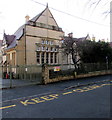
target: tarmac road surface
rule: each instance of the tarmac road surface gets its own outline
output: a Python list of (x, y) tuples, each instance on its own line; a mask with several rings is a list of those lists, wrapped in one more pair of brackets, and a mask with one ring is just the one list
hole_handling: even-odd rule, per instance
[(29, 96), (19, 99), (14, 99), (7, 101), (3, 101), (3, 104), (1, 108), (0, 108), (2, 111), (2, 117), (5, 118), (110, 118), (111, 116), (111, 97), (110, 99), (111, 93), (111, 88), (112, 82), (106, 82), (104, 83), (99, 83), (91, 85), (85, 86), (76, 87), (74, 88), (72, 87), (68, 89), (59, 90), (53, 91), (49, 93), (37, 94), (27, 97)]

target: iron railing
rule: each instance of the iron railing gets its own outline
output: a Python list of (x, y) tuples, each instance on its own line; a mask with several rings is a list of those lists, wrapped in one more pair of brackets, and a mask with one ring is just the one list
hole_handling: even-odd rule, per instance
[[(10, 87), (21, 86), (35, 84), (42, 84), (44, 79), (52, 79), (62, 77), (74, 76), (76, 75), (87, 74), (91, 72), (102, 71), (112, 70), (112, 64), (107, 65), (106, 63), (98, 64), (94, 63), (91, 63), (87, 64), (81, 64), (76, 70), (73, 64), (69, 64), (53, 65), (46, 65), (46, 67), (42, 67), (42, 65), (34, 65), (12, 66), (0, 66), (0, 76), (1, 74), (0, 81), (0, 88), (6, 87)], [(47, 66), (47, 70), (48, 71), (44, 70)], [(59, 70), (54, 70), (58, 67)]]
[(35, 84), (41, 84), (42, 82), (42, 66), (38, 65), (26, 65), (28, 66), (22, 65), (24, 66), (0, 66), (0, 70), (2, 71), (2, 78), (0, 79), (0, 83), (1, 87), (11, 87), (20, 86)]
[(91, 73), (89, 72), (103, 71), (112, 70), (112, 64), (109, 64), (108, 67), (106, 63), (89, 63), (87, 64), (82, 64), (77, 67), (77, 69), (75, 69), (74, 65), (59, 65), (60, 67), (60, 71), (54, 71), (54, 67), (56, 66), (52, 66), (52, 69), (49, 70), (49, 75), (50, 79), (58, 77), (62, 76), (60, 77), (67, 76), (71, 76), (77, 74), (77, 75)]

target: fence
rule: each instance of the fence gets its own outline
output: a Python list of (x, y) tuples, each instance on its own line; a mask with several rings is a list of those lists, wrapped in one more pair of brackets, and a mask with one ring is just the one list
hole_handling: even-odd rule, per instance
[(0, 79), (0, 88), (7, 87), (11, 87), (22, 86), (34, 84), (46, 84), (52, 82), (60, 81), (63, 80), (67, 80), (76, 78), (85, 77), (91, 76), (98, 75), (110, 74), (112, 70), (112, 64), (108, 65), (104, 63), (100, 64), (95, 64), (91, 63), (93, 64), (83, 64), (79, 66), (78, 65), (77, 71), (74, 66), (75, 65), (69, 64), (70, 65), (65, 64), (57, 65), (49, 65), (45, 64), (43, 65), (39, 65), (15, 66), (0, 66), (1, 74), (3, 79)]
[(38, 65), (29, 65), (25, 66), (0, 66), (0, 69), (2, 69), (2, 78), (4, 79), (1, 79), (1, 83), (2, 87), (1, 85), (2, 89), (4, 87), (11, 87), (22, 86), (34, 84), (42, 84), (42, 66)]
[[(77, 69), (75, 69), (74, 65), (66, 65), (50, 66), (46, 66), (46, 70), (48, 77), (47, 75), (46, 80), (44, 80), (46, 84), (51, 82), (55, 82), (58, 81), (71, 79), (85, 77), (95, 76), (100, 75), (111, 74), (112, 72), (112, 64), (110, 64), (107, 66), (108, 65), (104, 63), (100, 64), (92, 63), (88, 63), (90, 64), (81, 64), (80, 67), (79, 65)], [(58, 68), (58, 70), (57, 71), (54, 69)]]

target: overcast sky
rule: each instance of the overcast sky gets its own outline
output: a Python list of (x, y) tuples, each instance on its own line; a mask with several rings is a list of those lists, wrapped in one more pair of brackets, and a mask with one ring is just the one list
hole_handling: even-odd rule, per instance
[[(59, 26), (62, 28), (66, 36), (69, 32), (73, 32), (75, 38), (76, 37), (83, 37), (87, 35), (89, 32), (90, 36), (94, 36), (93, 35), (98, 39), (109, 39), (110, 35), (110, 20), (109, 14), (105, 19), (105, 15), (101, 14), (104, 12), (108, 10), (109, 10), (110, 5), (104, 3), (108, 0), (101, 0), (104, 2), (101, 2), (94, 10), (94, 5), (90, 7), (89, 3), (88, 5), (87, 2), (89, 0), (33, 0), (0, 0), (0, 39), (4, 38), (3, 37), (3, 32), (5, 29), (6, 34), (13, 34), (19, 27), (25, 23), (25, 16), (27, 15), (31, 16), (29, 17), (31, 18), (38, 14), (45, 9), (45, 6), (48, 2), (49, 9), (50, 7), (51, 12), (56, 20)], [(64, 13), (69, 13), (69, 15), (59, 12), (60, 11), (66, 12)], [(57, 11), (53, 9), (57, 9), (59, 11)], [(36, 3), (33, 1), (37, 1), (37, 3)], [(43, 5), (40, 4), (45, 4)]]

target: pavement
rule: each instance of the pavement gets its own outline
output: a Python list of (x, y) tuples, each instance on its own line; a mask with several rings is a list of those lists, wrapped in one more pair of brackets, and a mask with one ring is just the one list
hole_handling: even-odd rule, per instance
[(26, 86), (29, 85), (38, 84), (41, 82), (38, 80), (27, 80), (13, 79), (4, 79), (0, 78), (0, 89), (6, 89), (18, 87)]
[[(0, 78), (0, 89), (8, 89), (18, 87), (23, 87), (33, 85), (37, 85), (41, 84), (41, 80), (38, 78), (34, 80), (30, 80), (22, 79), (23, 80), (19, 79), (4, 79)], [(74, 82), (74, 80), (77, 81), (77, 79), (79, 79), (79, 80), (81, 79), (79, 78), (73, 80)], [(110, 75), (106, 75), (110, 77), (112, 76)], [(110, 79), (109, 77), (108, 79)], [(60, 82), (59, 80), (58, 82)], [(92, 77), (91, 76), (91, 78), (92, 78)], [(83, 79), (83, 78), (82, 77), (82, 79)], [(84, 79), (85, 79), (85, 78), (84, 77)], [(70, 80), (69, 79), (69, 81), (70, 81)]]
[(56, 92), (58, 89), (59, 91), (68, 89), (82, 86), (86, 86), (94, 84), (101, 83), (101, 82), (103, 83), (107, 81), (112, 81), (112, 75), (103, 75), (105, 76), (100, 76), (94, 77), (84, 78), (71, 80), (63, 81), (52, 83), (45, 85), (31, 85), (22, 87), (18, 87), (10, 89), (3, 89), (2, 92), (2, 101), (5, 101), (15, 99), (23, 99), (24, 97), (27, 98), (25, 97), (30, 97), (32, 96), (44, 94), (44, 95), (49, 93)]

